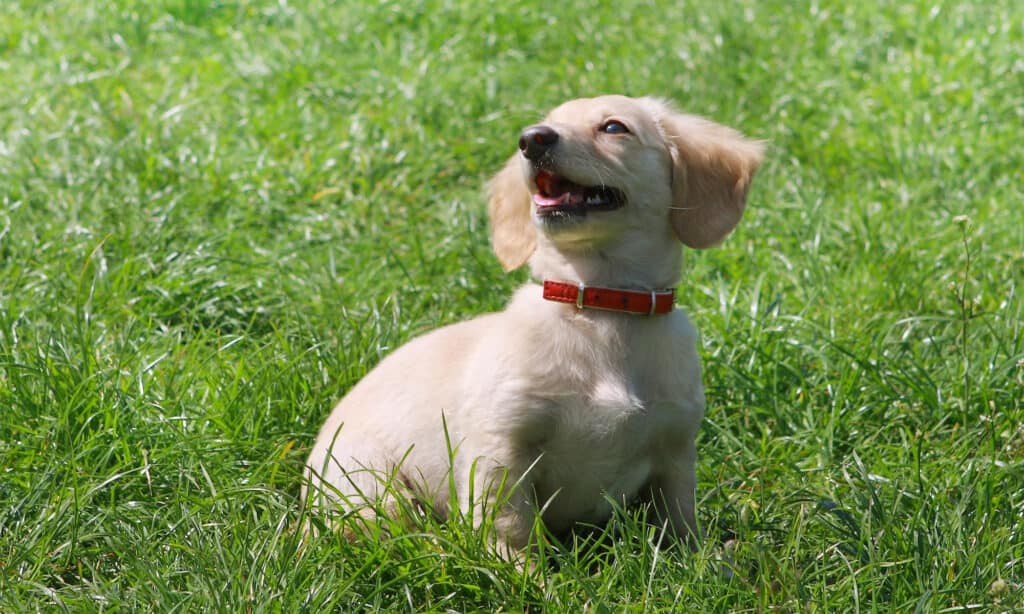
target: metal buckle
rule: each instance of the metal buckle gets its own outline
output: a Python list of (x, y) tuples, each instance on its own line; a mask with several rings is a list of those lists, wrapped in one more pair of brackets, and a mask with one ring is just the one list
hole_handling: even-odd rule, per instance
[(578, 285), (578, 293), (576, 299), (576, 305), (577, 309), (584, 309), (584, 292), (586, 287), (584, 283), (580, 282)]
[(651, 304), (650, 309), (647, 315), (651, 316), (655, 315), (656, 305), (656, 291), (652, 289), (650, 294), (651, 298)]

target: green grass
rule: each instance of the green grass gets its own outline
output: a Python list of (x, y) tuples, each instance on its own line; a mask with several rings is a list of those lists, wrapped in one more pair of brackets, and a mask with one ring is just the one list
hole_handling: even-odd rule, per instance
[[(1024, 609), (1024, 299), (1024, 5), (1018, 2), (653, 2), (589, 3), (357, 2), (8, 0), (0, 14), (0, 611), (636, 611), (1011, 611)], [(534, 578), (497, 559), (465, 523), (392, 530), (376, 541), (325, 536), (302, 548), (299, 536), (301, 467), (314, 435), (334, 402), (386, 353), (420, 332), (500, 307), (525, 274), (503, 275), (489, 251), (481, 185), (514, 150), (517, 131), (566, 98), (612, 92), (660, 95), (771, 143), (742, 225), (720, 249), (690, 254), (680, 299), (702, 331), (709, 407), (700, 439), (699, 512), (707, 542), (695, 556), (666, 546), (634, 510), (618, 514), (609, 529), (554, 548)], [(728, 580), (716, 562), (728, 541), (735, 572)]]

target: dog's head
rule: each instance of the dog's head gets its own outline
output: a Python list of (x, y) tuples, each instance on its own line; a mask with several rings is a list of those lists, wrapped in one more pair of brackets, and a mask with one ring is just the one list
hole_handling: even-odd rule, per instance
[(681, 114), (665, 102), (651, 98), (634, 99), (622, 96), (606, 96), (570, 101), (553, 110), (542, 123), (525, 128), (518, 139), (519, 151), (489, 183), (489, 205), (494, 251), (507, 271), (521, 266), (537, 248), (538, 236), (560, 250), (598, 249), (636, 232), (653, 233), (670, 227), (676, 238), (692, 248), (704, 248), (718, 243), (737, 225), (745, 207), (747, 189), (763, 155), (761, 143), (746, 139), (736, 131), (696, 116)]

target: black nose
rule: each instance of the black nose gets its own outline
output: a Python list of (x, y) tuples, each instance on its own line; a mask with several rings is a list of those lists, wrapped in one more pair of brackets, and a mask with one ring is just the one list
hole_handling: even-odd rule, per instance
[(519, 148), (527, 159), (532, 160), (537, 160), (545, 154), (557, 143), (559, 136), (555, 130), (548, 126), (542, 124), (528, 127), (522, 131), (518, 144)]

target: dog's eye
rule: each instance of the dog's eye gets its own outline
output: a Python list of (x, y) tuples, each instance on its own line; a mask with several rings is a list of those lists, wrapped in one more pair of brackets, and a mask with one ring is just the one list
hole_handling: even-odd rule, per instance
[(627, 134), (630, 132), (624, 123), (618, 120), (611, 119), (606, 121), (600, 126), (599, 130), (604, 133), (611, 134)]

